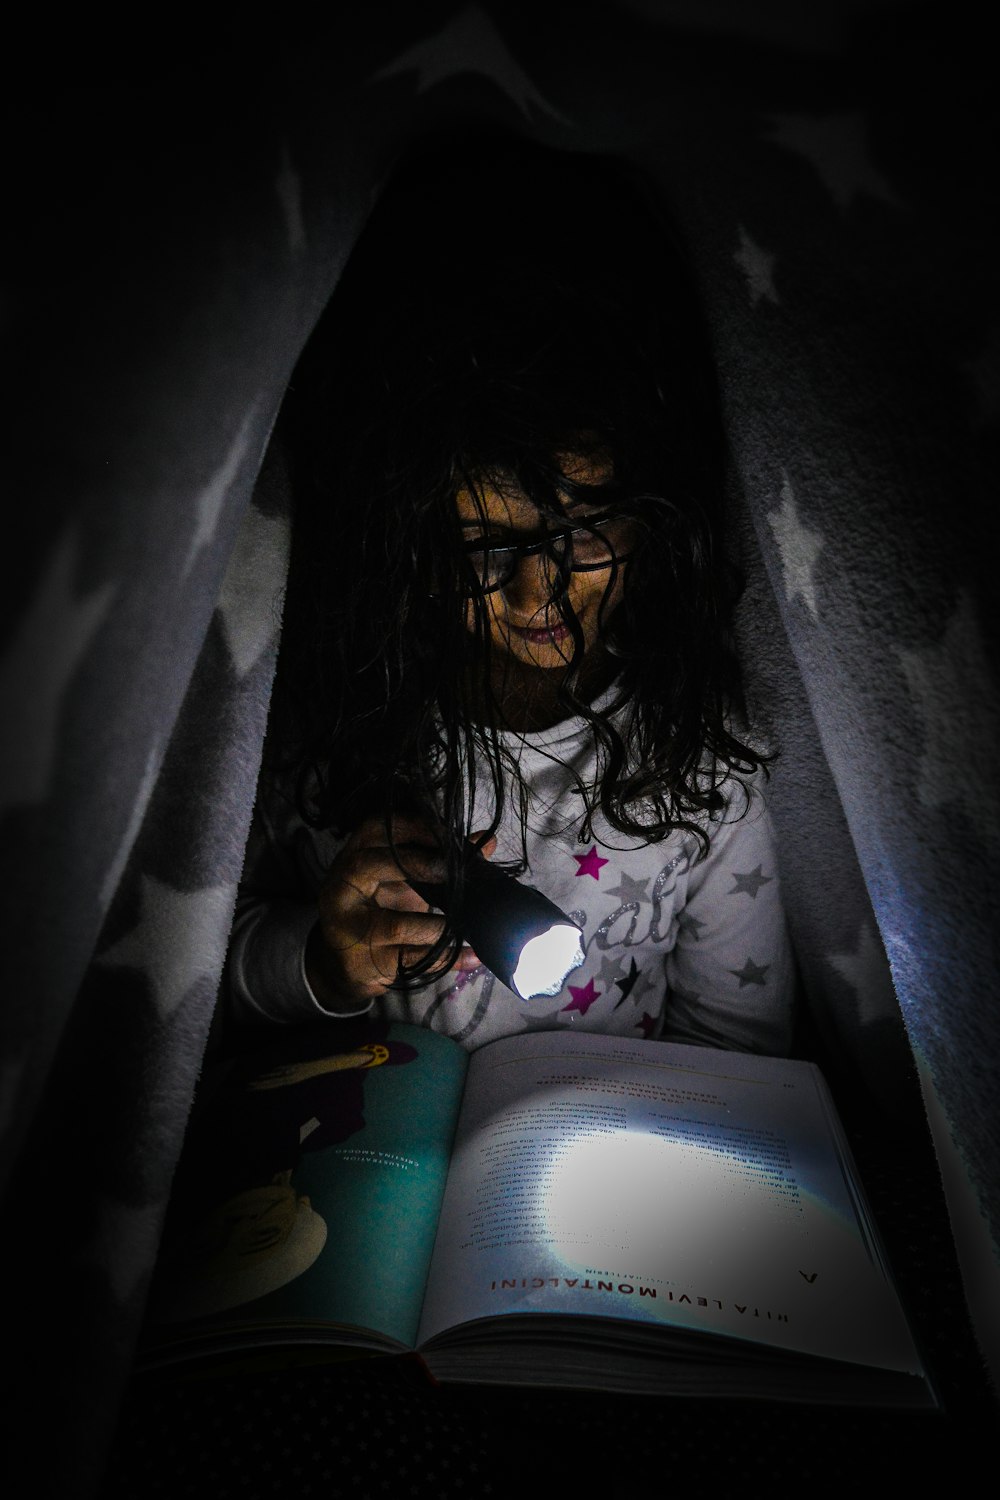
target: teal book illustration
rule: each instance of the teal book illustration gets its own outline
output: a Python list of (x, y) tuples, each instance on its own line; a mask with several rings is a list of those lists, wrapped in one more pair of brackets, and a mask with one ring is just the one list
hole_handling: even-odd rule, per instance
[(322, 1309), (322, 1322), (349, 1338), (351, 1328), (366, 1328), (394, 1344), (409, 1345), (415, 1339), (424, 1290), (419, 1272), (430, 1264), (467, 1060), (460, 1048), (429, 1031), (404, 1026), (348, 1023), (344, 1028), (321, 1027), (269, 1045), (266, 1053), (239, 1058), (215, 1084), (192, 1124), (176, 1183), (150, 1309), (158, 1325), (197, 1320), (213, 1343), (224, 1326), (227, 1338), (302, 1325)]

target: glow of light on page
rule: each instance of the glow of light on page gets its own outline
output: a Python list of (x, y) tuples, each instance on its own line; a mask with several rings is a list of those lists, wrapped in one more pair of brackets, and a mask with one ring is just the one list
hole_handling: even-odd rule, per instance
[(522, 948), (513, 977), (513, 988), (524, 999), (555, 995), (560, 991), (568, 974), (583, 962), (584, 955), (580, 942), (580, 933), (577, 927), (564, 924), (555, 924), (542, 933), (530, 939)]
[[(669, 1279), (705, 1270), (705, 1252), (721, 1263), (736, 1254), (745, 1271), (759, 1253), (764, 1254), (774, 1226), (770, 1215), (760, 1213), (767, 1191), (737, 1174), (727, 1154), (658, 1134), (589, 1131), (564, 1144), (550, 1168), (545, 1188), (547, 1222), (553, 1250), (569, 1265), (582, 1269), (595, 1267)], [(698, 1265), (688, 1264), (692, 1244), (697, 1244)]]

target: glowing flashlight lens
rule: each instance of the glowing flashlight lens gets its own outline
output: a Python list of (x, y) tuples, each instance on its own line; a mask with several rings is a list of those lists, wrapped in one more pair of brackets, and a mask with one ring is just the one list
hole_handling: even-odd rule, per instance
[(513, 987), (523, 999), (555, 995), (560, 991), (568, 973), (581, 965), (585, 957), (580, 941), (580, 932), (577, 927), (560, 923), (529, 940), (522, 948), (513, 977)]

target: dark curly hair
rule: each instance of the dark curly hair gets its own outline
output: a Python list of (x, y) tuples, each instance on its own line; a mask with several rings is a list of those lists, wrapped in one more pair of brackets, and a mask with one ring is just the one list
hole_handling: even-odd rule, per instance
[[(525, 827), (525, 792), (504, 746), (486, 599), (473, 591), (474, 629), (465, 623), (471, 573), (454, 507), (457, 491), (516, 486), (542, 514), (563, 523), (567, 505), (581, 499), (633, 517), (641, 539), (626, 563), (622, 601), (600, 619), (600, 645), (615, 684), (610, 703), (595, 709), (583, 669), (583, 636), (566, 598), (568, 555), (556, 581), (556, 603), (575, 644), (558, 690), (559, 706), (592, 726), (598, 757), (596, 784), (579, 787), (581, 840), (598, 808), (613, 828), (650, 842), (687, 828), (707, 847), (704, 820), (726, 806), (721, 784), (753, 775), (766, 758), (735, 735), (740, 683), (727, 631), (737, 585), (718, 545), (725, 454), (712, 364), (692, 275), (674, 234), (629, 166), (480, 132), (422, 146), (393, 170), (291, 382), (278, 429), (291, 460), (297, 518), (276, 701), (301, 814), (313, 826), (348, 831), (370, 814), (420, 813), (445, 852), (453, 895), (460, 897), (466, 840), (477, 821), (475, 763), (488, 767), (495, 830), (513, 793)], [(566, 454), (600, 459), (598, 484), (567, 477)], [(418, 978), (458, 936), (451, 931), (412, 975)]]

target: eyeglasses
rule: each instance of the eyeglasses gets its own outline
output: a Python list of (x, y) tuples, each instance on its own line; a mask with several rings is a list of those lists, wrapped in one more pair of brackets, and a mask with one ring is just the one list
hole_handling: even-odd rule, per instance
[(471, 585), (477, 592), (490, 593), (506, 587), (514, 576), (523, 558), (546, 552), (560, 569), (566, 566), (572, 571), (598, 571), (627, 561), (634, 547), (634, 526), (630, 517), (613, 514), (600, 514), (588, 518), (585, 524), (551, 530), (535, 541), (495, 545), (479, 542), (467, 546), (465, 552), (473, 574)]

